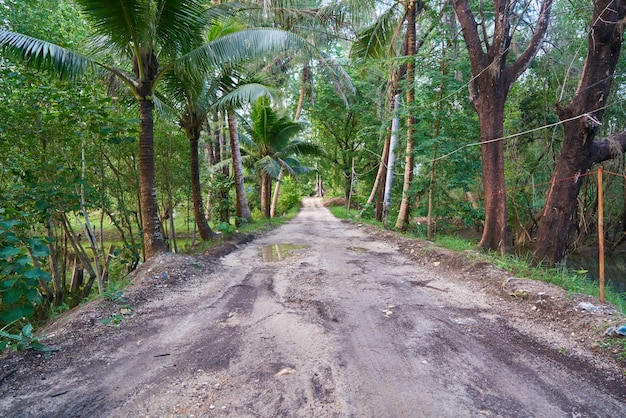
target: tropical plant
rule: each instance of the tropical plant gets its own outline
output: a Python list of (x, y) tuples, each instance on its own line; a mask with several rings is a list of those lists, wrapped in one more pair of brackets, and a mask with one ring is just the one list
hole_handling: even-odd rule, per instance
[(225, 62), (247, 59), (270, 50), (291, 45), (304, 45), (299, 38), (286, 32), (270, 29), (261, 29), (230, 34), (207, 44), (202, 36), (216, 15), (223, 15), (219, 7), (206, 7), (201, 0), (76, 0), (75, 2), (86, 19), (92, 24), (96, 36), (87, 55), (46, 41), (7, 30), (0, 30), (0, 46), (5, 54), (29, 66), (51, 70), (63, 78), (74, 79), (85, 74), (88, 69), (95, 69), (97, 73), (104, 70), (118, 79), (128, 88), (138, 103), (141, 122), (139, 137), (140, 201), (145, 255), (146, 259), (166, 250), (165, 243), (158, 216), (155, 177), (153, 115), (155, 89), (168, 71), (176, 71), (191, 74), (205, 73)]
[(243, 150), (247, 153), (246, 160), (259, 176), (260, 182), (260, 206), (263, 216), (270, 218), (271, 194), (272, 181), (279, 178), (283, 170), (290, 175), (295, 176), (312, 170), (302, 165), (296, 156), (306, 154), (320, 154), (321, 150), (318, 146), (310, 142), (293, 137), (304, 130), (304, 124), (300, 122), (294, 122), (289, 117), (281, 115), (272, 108), (268, 98), (262, 97), (253, 105), (250, 117), (252, 122), (245, 125), (245, 130), (248, 136), (241, 143)]

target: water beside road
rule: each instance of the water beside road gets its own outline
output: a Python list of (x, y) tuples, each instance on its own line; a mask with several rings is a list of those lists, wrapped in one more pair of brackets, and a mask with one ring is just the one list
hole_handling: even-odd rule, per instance
[[(626, 252), (621, 251), (610, 255), (605, 255), (605, 281), (616, 290), (626, 295)], [(566, 264), (569, 269), (577, 269), (587, 270), (587, 274), (593, 281), (599, 281), (599, 255), (591, 250), (587, 250), (574, 254), (569, 254)]]

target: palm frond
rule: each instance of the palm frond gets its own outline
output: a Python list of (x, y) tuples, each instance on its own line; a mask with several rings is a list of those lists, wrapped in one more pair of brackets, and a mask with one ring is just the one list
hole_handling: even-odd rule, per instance
[(217, 109), (231, 109), (239, 107), (243, 104), (256, 102), (261, 97), (275, 97), (277, 93), (277, 90), (259, 83), (250, 83), (239, 86), (235, 89), (229, 92), (215, 102), (214, 107)]
[(259, 160), (254, 165), (264, 172), (270, 175), (273, 179), (277, 179), (279, 175), (281, 170), (281, 166), (279, 162), (275, 159), (269, 156), (265, 156)]
[(54, 72), (64, 79), (75, 79), (84, 73), (87, 68), (94, 68), (98, 63), (83, 55), (51, 43), (43, 40), (38, 39), (10, 31), (0, 30), (0, 48), (7, 57), (12, 58), (32, 68)]
[(311, 142), (306, 141), (304, 140), (296, 139), (291, 141), (283, 150), (281, 154), (286, 155), (302, 155), (317, 156), (321, 156), (325, 154), (325, 150), (320, 146)]
[(358, 39), (353, 45), (350, 52), (350, 56), (354, 58), (381, 58), (389, 56), (389, 52), (394, 46), (396, 39), (398, 25), (402, 22), (403, 16), (397, 3), (388, 9), (370, 26), (361, 31), (358, 35)]
[(212, 69), (227, 63), (237, 63), (269, 56), (272, 54), (312, 50), (312, 46), (302, 38), (292, 33), (276, 29), (260, 28), (240, 31), (229, 34), (206, 44), (184, 55), (176, 61), (176, 66), (185, 72), (190, 73), (198, 70), (204, 73), (209, 73)]
[(204, 16), (205, 9), (198, 0), (161, 0), (161, 6), (157, 11), (155, 22), (155, 35), (163, 54), (166, 54), (169, 58), (177, 57), (201, 45), (204, 41), (202, 37), (204, 30), (208, 23)]
[(136, 44), (141, 43), (146, 34), (141, 33), (142, 28), (149, 27), (150, 21), (150, 7), (152, 2), (148, 0), (74, 0), (86, 18), (92, 22), (95, 30), (98, 34), (103, 35), (115, 45), (119, 47), (125, 46), (132, 42)]

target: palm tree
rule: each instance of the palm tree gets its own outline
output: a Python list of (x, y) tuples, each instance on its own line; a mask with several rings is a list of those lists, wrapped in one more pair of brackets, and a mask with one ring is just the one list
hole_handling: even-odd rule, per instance
[(96, 36), (89, 55), (69, 50), (49, 42), (6, 30), (0, 30), (0, 48), (9, 55), (32, 67), (52, 70), (63, 78), (74, 79), (84, 74), (88, 68), (104, 70), (121, 80), (128, 88), (138, 102), (141, 122), (139, 140), (140, 194), (141, 219), (144, 238), (144, 254), (146, 259), (165, 251), (166, 247), (158, 216), (154, 170), (153, 129), (154, 91), (165, 73), (173, 70), (191, 74), (205, 73), (222, 63), (248, 59), (280, 46), (293, 45), (302, 48), (307, 46), (298, 37), (283, 31), (268, 29), (248, 30), (231, 34), (205, 44), (202, 36), (216, 14), (229, 5), (206, 8), (201, 0), (74, 0), (84, 16), (91, 23)]
[[(411, 108), (415, 95), (414, 84), (414, 57), (426, 38), (432, 30), (433, 26), (425, 31), (421, 40), (417, 43), (416, 36), (416, 16), (424, 10), (426, 2), (415, 0), (399, 0), (393, 2), (372, 24), (359, 32), (358, 37), (351, 51), (351, 56), (365, 58), (377, 58), (402, 55), (409, 58), (401, 67), (391, 68), (389, 75), (387, 93), (387, 99), (389, 103), (389, 109), (396, 109), (396, 103), (400, 96), (400, 79), (404, 77), (406, 81), (406, 107)], [(410, 113), (407, 118), (407, 139), (406, 143), (403, 194), (395, 228), (404, 229), (409, 218), (410, 203), (408, 194), (413, 175), (414, 166), (413, 147), (413, 140), (415, 117)], [(372, 203), (376, 193), (375, 189), (380, 188), (376, 214), (377, 219), (382, 220), (384, 209), (382, 200), (387, 168), (387, 159), (389, 159), (391, 130), (385, 141), (382, 158), (376, 180), (368, 203)], [(401, 35), (404, 29), (404, 41), (399, 51)], [(394, 118), (397, 124), (397, 114)]]
[(271, 106), (268, 98), (262, 96), (253, 106), (251, 112), (251, 124), (244, 127), (249, 137), (241, 142), (242, 147), (247, 155), (247, 159), (260, 176), (260, 204), (262, 213), (265, 217), (270, 218), (272, 179), (278, 179), (282, 170), (294, 177), (311, 169), (302, 165), (296, 156), (307, 154), (320, 154), (321, 150), (317, 145), (293, 137), (304, 129), (304, 124), (300, 122), (294, 122), (289, 117), (279, 115)]

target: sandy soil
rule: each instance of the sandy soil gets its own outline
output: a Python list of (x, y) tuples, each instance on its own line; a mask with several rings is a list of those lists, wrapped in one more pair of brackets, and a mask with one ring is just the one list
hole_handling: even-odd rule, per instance
[(598, 346), (607, 325), (623, 323), (624, 318), (592, 298), (567, 294), (553, 286), (510, 276), (486, 263), (469, 261), (471, 257), (438, 249), (427, 242), (405, 239), (394, 233), (336, 220), (318, 199), (308, 199), (300, 214), (289, 224), (250, 242), (229, 245), (201, 256), (162, 255), (147, 262), (136, 274), (123, 299), (92, 302), (62, 316), (45, 330), (49, 344), (61, 350), (49, 358), (33, 352), (12, 353), (0, 358), (0, 416), (116, 417), (161, 416), (302, 417), (626, 417), (626, 369)]

